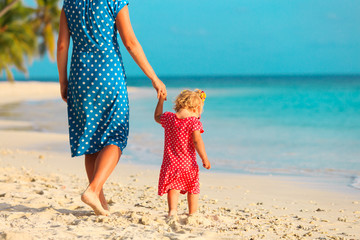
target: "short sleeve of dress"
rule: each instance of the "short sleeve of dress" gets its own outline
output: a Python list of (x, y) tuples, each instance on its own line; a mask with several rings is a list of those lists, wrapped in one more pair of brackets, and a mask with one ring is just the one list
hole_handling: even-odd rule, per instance
[(170, 112), (167, 112), (163, 113), (160, 117), (160, 122), (163, 128), (164, 127), (165, 129), (165, 126), (169, 117), (171, 113)]
[(191, 130), (192, 132), (196, 131), (200, 131), (200, 133), (203, 133), (204, 132), (202, 123), (201, 123), (199, 119), (195, 118), (194, 117), (192, 128)]
[(115, 20), (118, 14), (122, 8), (129, 4), (128, 0), (113, 0), (114, 2), (114, 18)]

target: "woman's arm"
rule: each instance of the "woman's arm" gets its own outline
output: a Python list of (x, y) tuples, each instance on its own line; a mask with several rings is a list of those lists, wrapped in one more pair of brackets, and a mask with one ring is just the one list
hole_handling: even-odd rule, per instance
[(163, 113), (163, 104), (165, 100), (166, 96), (165, 94), (161, 94), (156, 107), (154, 114), (154, 118), (157, 123), (161, 124), (160, 120), (161, 116)]
[(62, 99), (66, 102), (67, 102), (67, 88), (68, 84), (67, 75), (67, 70), (68, 52), (70, 40), (70, 35), (64, 10), (63, 9), (61, 10), (60, 21), (59, 34), (57, 44), (57, 63), (59, 75), (59, 79), (61, 95)]
[(205, 149), (204, 143), (202, 139), (200, 131), (194, 131), (192, 134), (193, 140), (195, 147), (196, 150), (202, 160), (203, 166), (204, 168), (209, 169), (211, 168), (211, 165), (207, 157), (207, 155)]
[(127, 50), (130, 54), (134, 60), (144, 73), (152, 82), (153, 87), (157, 90), (157, 97), (160, 98), (161, 92), (167, 96), (166, 87), (163, 83), (157, 76), (153, 69), (149, 63), (141, 46), (136, 37), (131, 25), (128, 8), (127, 5), (121, 9), (116, 18), (116, 25), (123, 43)]

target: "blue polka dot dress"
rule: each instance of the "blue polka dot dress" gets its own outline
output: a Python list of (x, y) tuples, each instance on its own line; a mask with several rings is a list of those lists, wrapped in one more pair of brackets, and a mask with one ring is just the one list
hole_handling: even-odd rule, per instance
[(68, 26), (73, 43), (73, 50), (71, 59), (70, 72), (68, 80), (68, 112), (69, 134), (72, 157), (98, 152), (104, 147), (111, 144), (118, 146), (122, 151), (126, 147), (129, 129), (129, 110), (126, 78), (121, 55), (117, 38), (117, 30), (115, 20), (117, 15), (122, 8), (129, 3), (125, 0), (64, 0), (63, 8), (67, 19)]

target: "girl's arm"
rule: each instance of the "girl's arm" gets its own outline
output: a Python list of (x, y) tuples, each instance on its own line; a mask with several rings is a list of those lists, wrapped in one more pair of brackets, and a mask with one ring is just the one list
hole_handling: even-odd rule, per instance
[(165, 100), (166, 96), (165, 94), (161, 94), (156, 107), (154, 114), (154, 118), (157, 123), (161, 124), (160, 119), (160, 118), (163, 113), (163, 104)]
[(202, 160), (203, 166), (204, 168), (209, 169), (211, 168), (211, 165), (207, 157), (207, 155), (205, 149), (204, 143), (202, 139), (200, 131), (197, 130), (192, 133), (193, 140), (195, 147), (196, 150)]
[(158, 78), (153, 69), (149, 63), (141, 46), (136, 37), (131, 25), (128, 8), (127, 5), (121, 9), (116, 18), (116, 25), (123, 43), (127, 50), (130, 54), (134, 60), (144, 73), (152, 82), (153, 87), (157, 90), (157, 97), (160, 98), (161, 93), (167, 95), (166, 88), (162, 81)]
[(61, 10), (60, 21), (59, 32), (57, 44), (57, 64), (59, 75), (59, 79), (61, 95), (62, 99), (66, 102), (67, 102), (67, 89), (68, 85), (67, 74), (67, 70), (68, 52), (70, 40), (70, 34), (67, 23), (66, 17), (63, 9)]

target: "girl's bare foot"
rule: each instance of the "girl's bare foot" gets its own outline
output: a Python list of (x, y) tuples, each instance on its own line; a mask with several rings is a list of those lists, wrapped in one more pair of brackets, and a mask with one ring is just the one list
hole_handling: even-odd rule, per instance
[(101, 203), (97, 195), (93, 192), (90, 190), (89, 186), (81, 196), (81, 200), (86, 204), (90, 206), (94, 211), (96, 215), (101, 215), (108, 216), (109, 214), (109, 212), (103, 208)]
[(178, 219), (179, 221), (177, 214), (173, 214), (175, 215), (168, 215), (166, 218), (166, 223), (169, 225), (173, 224), (177, 224)]
[(177, 211), (175, 210), (170, 210), (168, 214), (168, 218), (173, 216), (176, 217), (177, 215)]
[(185, 221), (185, 224), (191, 225), (195, 226), (199, 224), (199, 215), (196, 213), (192, 213), (194, 214), (188, 214), (188, 216)]
[(175, 215), (168, 215), (166, 218), (166, 223), (174, 230), (172, 231), (176, 231), (176, 232), (180, 230), (179, 222), (178, 222), (179, 220), (177, 214), (173, 214)]

